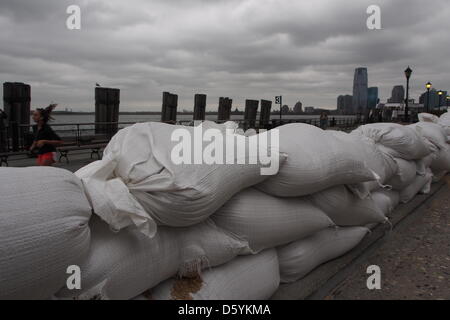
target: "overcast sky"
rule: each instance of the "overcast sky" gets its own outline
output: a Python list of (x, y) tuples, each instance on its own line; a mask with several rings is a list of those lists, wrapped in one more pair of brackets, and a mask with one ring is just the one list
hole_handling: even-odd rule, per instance
[[(369, 86), (379, 86), (382, 101), (388, 98), (394, 85), (405, 83), (403, 71), (409, 64), (415, 70), (411, 81), (413, 98), (417, 98), (427, 81), (431, 81), (439, 89), (450, 89), (450, 42), (449, 31), (450, 4), (447, 0), (192, 0), (0, 0), (0, 82), (19, 81), (32, 85), (32, 107), (45, 105), (52, 101), (60, 103), (61, 107), (93, 111), (95, 83), (122, 89), (121, 110), (160, 110), (162, 91), (168, 91), (179, 94), (179, 108), (192, 109), (194, 93), (208, 93), (208, 109), (216, 110), (219, 96), (227, 96), (234, 99), (234, 106), (242, 106), (245, 99), (273, 99), (274, 95), (283, 94), (285, 103), (292, 107), (299, 99), (306, 106), (335, 108), (338, 94), (351, 94), (354, 68), (361, 66), (367, 67), (369, 72)], [(368, 30), (366, 25), (368, 5), (380, 5), (383, 30)], [(66, 29), (67, 7), (73, 3), (81, 7), (81, 30)]]

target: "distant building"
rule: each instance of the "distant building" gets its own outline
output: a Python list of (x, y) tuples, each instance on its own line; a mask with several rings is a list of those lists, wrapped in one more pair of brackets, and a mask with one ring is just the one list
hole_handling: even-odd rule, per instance
[(290, 110), (289, 106), (285, 105), (284, 105), (281, 110), (282, 112), (282, 114), (287, 114), (291, 111)]
[(305, 107), (305, 113), (310, 114), (314, 113), (315, 112), (315, 108), (313, 107)]
[(337, 109), (339, 114), (345, 115), (352, 114), (353, 112), (353, 96), (349, 95), (340, 95), (337, 100)]
[(379, 101), (379, 94), (378, 87), (370, 87), (368, 90), (368, 108), (370, 109), (374, 109), (378, 103)]
[(405, 100), (405, 91), (404, 86), (400, 85), (398, 86), (394, 86), (393, 90), (392, 91), (392, 95), (390, 99), (388, 99), (388, 103), (403, 103)]
[(356, 68), (354, 76), (353, 95), (353, 99), (352, 108), (353, 113), (365, 113), (368, 105), (368, 75), (367, 68)]
[(300, 101), (296, 103), (294, 107), (294, 113), (298, 114), (303, 112), (303, 106), (301, 102)]
[(441, 106), (446, 106), (447, 104), (446, 98), (448, 94), (447, 91), (443, 91), (443, 92), (442, 96), (439, 96), (437, 90), (433, 88), (430, 91), (429, 97), (430, 101), (428, 105), (428, 93), (424, 92), (420, 97), (419, 102), (425, 106), (427, 109), (427, 105), (430, 109), (438, 108), (437, 107)]

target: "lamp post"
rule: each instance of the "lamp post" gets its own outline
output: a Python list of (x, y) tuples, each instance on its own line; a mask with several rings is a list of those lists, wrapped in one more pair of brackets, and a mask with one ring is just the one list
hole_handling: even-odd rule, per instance
[(408, 67), (405, 71), (405, 75), (407, 80), (407, 87), (406, 96), (405, 113), (405, 121), (408, 122), (409, 120), (409, 84), (411, 75), (413, 71), (409, 66)]
[(438, 97), (439, 97), (438, 101), (438, 105), (439, 111), (442, 104), (441, 97), (442, 99), (443, 92), (444, 91), (440, 90), (438, 92)]
[(429, 113), (430, 111), (430, 90), (432, 87), (431, 81), (430, 83), (429, 81), (426, 85), (427, 93), (427, 103), (426, 112)]

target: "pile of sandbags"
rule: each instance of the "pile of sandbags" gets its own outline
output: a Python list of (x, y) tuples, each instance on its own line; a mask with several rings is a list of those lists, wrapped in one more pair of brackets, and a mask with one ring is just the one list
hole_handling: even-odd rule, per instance
[[(64, 274), (49, 286), (42, 286), (42, 281), (48, 281), (47, 268), (39, 266), (32, 288), (38, 293), (31, 297), (45, 298), (52, 295), (58, 299), (214, 299), (270, 299), (281, 283), (299, 281), (320, 265), (345, 254), (360, 243), (374, 225), (386, 223), (398, 203), (411, 201), (418, 193), (429, 193), (432, 180), (439, 178), (436, 171), (450, 165), (447, 156), (447, 141), (440, 127), (430, 122), (409, 126), (393, 124), (374, 124), (361, 127), (351, 133), (326, 131), (304, 124), (290, 124), (268, 132), (243, 134), (231, 123), (220, 125), (207, 123), (196, 127), (174, 126), (156, 123), (139, 124), (120, 131), (107, 147), (104, 159), (91, 164), (75, 173), (81, 180), (90, 205), (97, 216), (88, 223), (90, 211), (78, 180), (67, 173), (65, 179), (72, 180), (80, 200), (65, 200), (60, 206), (78, 203), (86, 214), (82, 219), (66, 208), (57, 221), (61, 223), (68, 214), (72, 217), (62, 226), (78, 223), (75, 231), (70, 232), (67, 242), (73, 246), (68, 250), (51, 229), (42, 241), (60, 249), (61, 255), (56, 268), (58, 275), (65, 271), (60, 264), (75, 263), (81, 268), (81, 289), (72, 290), (64, 285)], [(174, 163), (173, 158), (174, 149), (179, 156), (195, 158), (205, 145), (191, 145), (180, 154), (178, 128), (194, 136), (200, 130), (213, 130), (218, 145), (230, 138), (244, 143), (236, 146), (228, 164)], [(23, 261), (14, 249), (6, 259), (0, 258), (0, 276), (6, 271), (6, 281), (0, 278), (0, 297), (28, 297), (30, 285), (25, 282), (20, 291), (12, 291), (20, 282), (18, 276), (28, 268), (13, 270), (13, 260)], [(270, 154), (280, 169), (271, 176), (262, 174), (269, 164), (260, 154)], [(6, 252), (2, 245), (28, 233), (19, 229), (0, 243), (1, 252)], [(57, 194), (65, 189), (54, 182), (58, 189)], [(260, 149), (256, 156), (248, 150)], [(45, 221), (51, 221), (55, 216), (51, 215)], [(93, 234), (89, 242), (89, 227)], [(25, 184), (16, 187), (27, 189)]]
[(189, 228), (178, 228), (160, 227), (155, 237), (150, 239), (135, 228), (128, 228), (116, 233), (110, 230), (107, 224), (97, 218), (91, 222), (92, 237), (90, 253), (80, 265), (82, 272), (82, 290), (71, 290), (64, 288), (57, 293), (56, 297), (60, 299), (75, 299), (90, 300), (97, 299), (120, 300), (129, 299), (138, 295), (144, 291), (157, 285), (161, 282), (176, 275), (187, 277), (196, 276), (203, 269), (221, 265), (226, 263), (241, 254), (251, 253), (247, 243), (216, 227), (213, 222), (207, 221)]
[(73, 174), (65, 170), (50, 168), (28, 168), (24, 169), (8, 168), (0, 168), (0, 300), (9, 299), (49, 299), (65, 284), (68, 277), (67, 270), (71, 265), (79, 265), (89, 253), (90, 239), (90, 230), (88, 225), (91, 214), (91, 209), (83, 191), (81, 183)]
[[(185, 227), (194, 225), (207, 219), (235, 194), (244, 189), (264, 181), (268, 176), (262, 175), (261, 171), (264, 165), (248, 151), (249, 145), (246, 141), (246, 137), (233, 135), (233, 138), (244, 139), (244, 143), (238, 144), (229, 164), (206, 164), (202, 153), (211, 144), (201, 139), (200, 145), (196, 145), (198, 135), (202, 135), (203, 126), (194, 127), (174, 126), (161, 123), (143, 123), (126, 128), (117, 133), (105, 149), (103, 159), (81, 169), (76, 174), (83, 182), (94, 210), (98, 215), (116, 230), (120, 230), (129, 226), (135, 226), (146, 235), (152, 237), (157, 233), (157, 225), (176, 227)], [(174, 163), (174, 154), (189, 160), (181, 163)], [(282, 161), (281, 156), (275, 154), (272, 158), (276, 161)], [(185, 150), (178, 150), (181, 142), (186, 144)], [(220, 134), (226, 138), (231, 136), (215, 129)], [(216, 141), (223, 149), (225, 141)]]

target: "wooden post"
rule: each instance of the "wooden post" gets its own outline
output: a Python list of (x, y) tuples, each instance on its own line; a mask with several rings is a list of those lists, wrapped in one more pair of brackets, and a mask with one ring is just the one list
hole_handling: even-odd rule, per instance
[(218, 122), (225, 122), (230, 120), (231, 115), (232, 103), (232, 99), (221, 97), (219, 100), (218, 118)]
[(120, 101), (120, 89), (97, 87), (95, 89), (95, 123), (96, 121), (95, 130), (95, 134), (108, 134), (111, 136), (117, 132), (118, 128), (119, 117)]
[(206, 106), (207, 96), (203, 94), (196, 94), (194, 98), (194, 111), (193, 120), (196, 121), (204, 121), (206, 116)]
[(259, 127), (265, 129), (267, 129), (271, 119), (271, 113), (272, 101), (265, 100), (261, 100), (261, 106), (260, 119), (260, 123)]
[(245, 115), (244, 119), (245, 121), (245, 128), (247, 129), (251, 128), (255, 128), (256, 124), (256, 120), (259, 103), (259, 101), (255, 100), (246, 100)]
[(177, 117), (178, 95), (172, 94), (168, 92), (163, 92), (163, 102), (162, 107), (161, 122), (168, 123), (176, 123)]
[(29, 127), (25, 127), (30, 125), (30, 112), (31, 92), (31, 88), (29, 85), (22, 83), (13, 83), (7, 82), (3, 84), (4, 98), (4, 110), (8, 117), (8, 128), (11, 134), (12, 142), (12, 151), (19, 151), (21, 142), (23, 146), (25, 136), (29, 131)]

